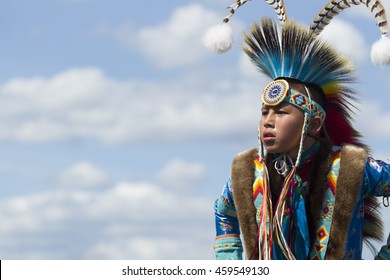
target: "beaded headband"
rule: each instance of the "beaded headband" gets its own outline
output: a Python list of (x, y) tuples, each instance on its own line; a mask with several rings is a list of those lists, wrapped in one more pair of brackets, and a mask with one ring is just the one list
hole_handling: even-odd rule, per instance
[(309, 117), (319, 116), (324, 123), (326, 115), (325, 111), (320, 105), (310, 98), (299, 92), (290, 88), (288, 82), (284, 80), (279, 79), (268, 84), (265, 88), (262, 95), (262, 100), (265, 105), (271, 106), (275, 106), (283, 102), (286, 102), (293, 105), (308, 114)]

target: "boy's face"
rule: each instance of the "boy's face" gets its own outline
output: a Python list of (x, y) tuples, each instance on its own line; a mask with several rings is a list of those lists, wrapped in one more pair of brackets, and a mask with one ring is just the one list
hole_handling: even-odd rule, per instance
[(260, 138), (264, 145), (268, 153), (288, 153), (292, 158), (296, 158), (298, 152), (304, 119), (304, 113), (299, 109), (288, 103), (284, 102), (276, 106), (263, 106), (262, 111), (262, 116), (260, 122)]

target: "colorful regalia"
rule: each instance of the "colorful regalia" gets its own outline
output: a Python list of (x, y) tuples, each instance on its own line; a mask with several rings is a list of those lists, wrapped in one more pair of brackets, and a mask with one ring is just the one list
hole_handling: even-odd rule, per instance
[[(309, 29), (288, 19), (283, 1), (266, 0), (276, 11), (281, 27), (271, 19), (265, 18), (258, 24), (254, 24), (249, 34), (243, 36), (246, 43), (244, 50), (258, 69), (273, 80), (264, 90), (262, 97), (263, 105), (276, 106), (284, 102), (294, 105), (304, 113), (304, 119), (298, 153), (296, 160), (287, 159), (286, 154), (267, 153), (259, 136), (259, 148), (247, 150), (237, 155), (232, 164), (231, 175), (215, 205), (216, 229), (215, 254), (218, 259), (362, 259), (363, 241), (370, 245), (370, 240), (382, 240), (382, 224), (379, 213), (380, 197), (387, 203), (390, 195), (390, 164), (369, 157), (368, 148), (360, 140), (360, 136), (351, 123), (351, 100), (356, 99), (356, 94), (349, 85), (355, 81), (354, 72), (350, 62), (317, 36), (334, 16), (346, 8), (360, 4), (366, 5), (374, 15), (382, 35), (380, 40), (373, 46), (371, 56), (373, 62), (380, 65), (390, 64), (390, 40), (387, 36), (388, 30), (385, 9), (380, 1), (350, 0), (330, 1), (315, 18)], [(237, 9), (248, 1), (235, 1), (221, 25), (212, 29), (205, 37), (206, 44), (217, 52), (227, 51), (232, 45), (231, 33), (227, 24)], [(323, 128), (319, 139), (308, 149), (304, 150), (303, 143), (307, 135), (312, 117), (319, 117)], [(375, 259), (385, 259), (390, 256), (389, 245), (384, 245)], [(311, 98), (314, 91), (319, 92), (325, 105), (320, 105)], [(303, 90), (299, 91), (290, 86), (294, 83), (302, 84)]]

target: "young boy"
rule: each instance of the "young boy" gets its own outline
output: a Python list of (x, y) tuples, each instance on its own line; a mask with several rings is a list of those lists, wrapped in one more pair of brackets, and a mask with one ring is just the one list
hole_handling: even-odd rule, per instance
[[(390, 165), (382, 161), (376, 161), (368, 155), (366, 147), (360, 142), (358, 132), (352, 127), (349, 113), (350, 101), (355, 92), (347, 86), (354, 78), (349, 62), (309, 30), (293, 22), (285, 22), (280, 31), (273, 20), (263, 19), (260, 26), (255, 24), (250, 35), (245, 36), (246, 46), (244, 50), (259, 69), (273, 80), (263, 91), (259, 132), (259, 149), (250, 149), (237, 155), (232, 164), (231, 175), (215, 205), (216, 229), (215, 253), (217, 259), (242, 259), (244, 250), (246, 259), (361, 259), (363, 240), (382, 238), (382, 224), (379, 218), (376, 197), (382, 197), (385, 203), (390, 195)], [(385, 245), (378, 258), (384, 258), (388, 253)]]

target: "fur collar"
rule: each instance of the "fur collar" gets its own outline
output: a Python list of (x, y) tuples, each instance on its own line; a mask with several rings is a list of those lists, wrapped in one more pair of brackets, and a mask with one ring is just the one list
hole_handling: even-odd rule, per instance
[[(343, 259), (345, 252), (346, 239), (348, 232), (350, 222), (360, 190), (367, 154), (365, 150), (356, 146), (350, 145), (346, 145), (342, 148), (341, 155), (341, 165), (337, 182), (336, 199), (332, 224), (327, 251), (326, 259)], [(245, 250), (248, 260), (252, 254), (252, 259), (258, 259), (257, 232), (256, 209), (253, 202), (254, 160), (258, 153), (258, 149), (249, 149), (237, 155), (234, 159), (232, 164), (231, 173), (233, 192), (233, 196)], [(310, 176), (317, 179), (311, 185), (309, 205), (312, 215), (308, 217), (312, 235), (315, 234), (316, 222), (319, 218), (321, 209), (322, 201), (327, 185), (327, 176), (330, 170), (332, 161), (331, 156), (330, 147), (322, 147), (316, 160), (316, 163)], [(350, 176), (352, 172), (355, 176)]]
[(252, 259), (259, 259), (257, 244), (256, 243), (258, 228), (256, 218), (256, 210), (253, 199), (253, 186), (255, 169), (254, 160), (258, 153), (258, 149), (252, 148), (254, 149), (247, 150), (239, 154), (234, 158), (231, 169), (231, 175), (233, 190), (232, 188), (234, 202), (240, 227), (242, 237), (243, 237), (244, 248), (248, 259), (249, 259), (253, 251)]

